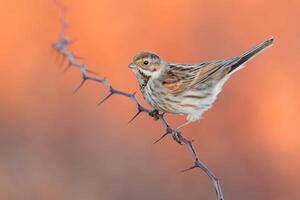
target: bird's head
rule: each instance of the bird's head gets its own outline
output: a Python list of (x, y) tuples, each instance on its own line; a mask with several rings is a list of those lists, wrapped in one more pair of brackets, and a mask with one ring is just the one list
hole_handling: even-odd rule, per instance
[(162, 66), (163, 68), (162, 62), (159, 56), (153, 53), (149, 52), (139, 52), (141, 53), (137, 53), (133, 60), (129, 65), (129, 69), (130, 67), (136, 75), (139, 76), (151, 78), (155, 78), (159, 77), (162, 72)]

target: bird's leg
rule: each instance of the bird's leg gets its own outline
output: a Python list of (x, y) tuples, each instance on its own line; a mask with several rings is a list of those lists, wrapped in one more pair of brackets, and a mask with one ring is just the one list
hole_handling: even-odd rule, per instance
[(182, 128), (188, 125), (194, 121), (186, 121), (186, 122), (176, 128), (177, 131), (178, 129), (178, 131)]
[(159, 111), (155, 109), (151, 111), (150, 110), (149, 115), (155, 119), (153, 120), (158, 120), (159, 118)]
[(193, 121), (186, 121), (185, 123), (179, 126), (175, 129), (172, 131), (172, 136), (174, 140), (180, 144), (182, 144), (182, 138), (180, 130), (182, 128), (185, 126), (186, 126), (192, 122)]

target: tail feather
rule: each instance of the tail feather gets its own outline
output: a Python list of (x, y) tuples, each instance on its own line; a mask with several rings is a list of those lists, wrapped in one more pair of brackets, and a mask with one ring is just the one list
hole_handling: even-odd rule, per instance
[(238, 58), (239, 60), (231, 66), (229, 73), (233, 71), (247, 62), (253, 58), (264, 50), (271, 46), (272, 46), (274, 39), (272, 36), (271, 38), (267, 40), (253, 48), (244, 53), (240, 56)]

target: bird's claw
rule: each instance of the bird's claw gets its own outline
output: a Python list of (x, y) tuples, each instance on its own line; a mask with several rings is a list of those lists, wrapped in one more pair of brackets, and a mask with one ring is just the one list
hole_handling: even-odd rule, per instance
[(173, 130), (172, 133), (171, 132), (173, 138), (177, 143), (182, 144), (183, 144), (182, 138), (183, 140), (183, 138), (180, 131), (178, 130)]
[(149, 114), (150, 116), (154, 118), (154, 120), (158, 120), (159, 118), (159, 111), (154, 109), (155, 110), (150, 111)]

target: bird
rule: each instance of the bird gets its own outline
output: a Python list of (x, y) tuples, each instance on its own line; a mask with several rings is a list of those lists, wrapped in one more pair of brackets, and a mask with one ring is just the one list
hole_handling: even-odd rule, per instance
[(155, 53), (146, 51), (138, 52), (134, 57), (132, 61), (128, 66), (133, 72), (137, 79), (143, 98), (154, 108), (153, 112), (178, 114), (186, 116), (186, 122), (176, 128), (178, 131), (189, 124), (202, 118), (203, 114), (212, 107), (213, 104), (216, 100), (218, 95), (221, 91), (224, 84), (233, 74), (244, 67), (246, 63), (269, 47), (273, 45), (274, 38), (272, 37), (254, 47), (238, 56), (232, 57), (228, 59), (207, 61), (197, 64), (172, 64), (162, 59)]

